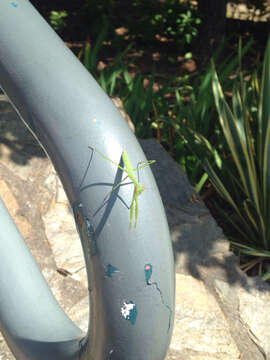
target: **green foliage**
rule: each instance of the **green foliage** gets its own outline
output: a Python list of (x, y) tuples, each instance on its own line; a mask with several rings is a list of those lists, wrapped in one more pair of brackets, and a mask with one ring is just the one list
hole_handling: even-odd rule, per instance
[(52, 10), (50, 13), (50, 18), (49, 16), (51, 27), (52, 25), (53, 29), (59, 32), (66, 26), (66, 21), (64, 20), (68, 17), (68, 13), (65, 11), (56, 11)]
[[(97, 71), (98, 55), (102, 49), (107, 34), (107, 30), (104, 26), (104, 30), (100, 33), (94, 46), (92, 46), (90, 41), (87, 41), (85, 47), (79, 54), (79, 58), (82, 59), (86, 67), (100, 84), (105, 92), (112, 97), (118, 97), (122, 100), (125, 110), (132, 120), (136, 129), (136, 135), (141, 138), (149, 137), (153, 135), (153, 130), (159, 133), (165, 134), (168, 129), (167, 122), (171, 122), (170, 109), (173, 106), (163, 99), (171, 90), (171, 83), (167, 81), (163, 86), (160, 86), (154, 90), (154, 85), (156, 85), (156, 77), (154, 69), (151, 75), (145, 76), (137, 72), (132, 76), (128, 67), (132, 62), (133, 68), (136, 62), (135, 59), (131, 59), (127, 62), (125, 59), (126, 54), (130, 51), (132, 44), (128, 46), (125, 50), (121, 52), (115, 57), (113, 62), (100, 71)], [(169, 142), (169, 138), (166, 135), (158, 137), (161, 142)], [(183, 83), (182, 88), (186, 85)]]
[[(197, 192), (200, 192), (208, 177), (207, 173), (201, 168), (201, 159), (194, 154), (198, 153), (203, 155), (194, 137), (194, 133), (199, 133), (206, 138), (218, 144), (220, 149), (224, 147), (225, 143), (224, 138), (216, 121), (217, 113), (215, 107), (215, 102), (212, 90), (212, 71), (211, 66), (208, 66), (203, 74), (199, 76), (195, 79), (189, 92), (187, 98), (179, 95), (183, 93), (183, 89), (175, 89), (176, 101), (174, 113), (175, 117), (174, 125), (181, 137), (177, 136), (174, 153), (177, 160), (187, 173), (190, 181)], [(233, 80), (228, 76), (235, 72), (238, 66), (239, 62), (238, 56), (234, 55), (233, 53), (222, 61), (220, 59), (223, 53), (222, 45), (216, 52), (214, 56), (217, 62), (219, 60), (218, 70), (220, 75), (220, 79), (226, 92), (233, 87)], [(251, 39), (242, 50), (242, 54), (246, 54), (250, 49), (253, 43)]]
[(80, 52), (78, 56), (80, 60), (83, 59), (83, 62), (88, 71), (97, 79), (98, 75), (97, 69), (98, 61), (98, 56), (100, 52), (104, 45), (104, 42), (107, 36), (109, 24), (106, 22), (103, 24), (103, 28), (98, 37), (93, 47), (89, 38), (86, 42), (85, 46)]
[[(225, 152), (211, 145), (207, 139), (199, 133), (195, 133), (195, 138), (200, 146), (201, 152), (196, 154), (201, 158), (205, 170), (208, 174), (212, 183), (218, 192), (229, 204), (232, 210), (232, 215), (224, 214), (233, 230), (228, 233), (233, 245), (243, 253), (254, 256), (270, 257), (270, 226), (269, 222), (270, 216), (270, 124), (269, 120), (270, 116), (270, 39), (266, 50), (261, 83), (259, 83), (257, 73), (247, 80), (240, 68), (233, 90), (231, 107), (227, 102), (216, 72), (213, 65), (212, 72), (212, 85), (221, 128), (229, 151)], [(239, 59), (242, 55), (240, 46), (239, 51)]]
[(103, 30), (104, 23), (112, 29), (113, 25), (114, 16), (115, 8), (115, 0), (94, 0), (96, 1), (89, 0), (85, 0), (84, 4), (78, 12), (77, 16), (80, 20), (80, 31), (85, 37), (90, 35), (93, 36), (98, 36)]
[[(186, 171), (191, 182), (199, 193), (208, 176), (203, 170), (198, 159), (194, 153), (194, 139), (190, 134), (190, 130), (197, 132), (210, 139), (214, 138), (219, 142), (220, 146), (224, 145), (224, 139), (215, 121), (217, 115), (211, 85), (211, 67), (207, 68), (204, 74), (200, 76), (191, 84), (190, 76), (186, 75), (181, 78), (168, 80), (157, 79), (154, 69), (151, 75), (145, 76), (136, 71), (134, 74), (135, 59), (125, 60), (125, 55), (129, 52), (131, 45), (114, 58), (113, 62), (100, 71), (97, 70), (98, 58), (104, 46), (104, 41), (107, 36), (108, 27), (104, 26), (96, 41), (94, 47), (89, 40), (79, 55), (87, 68), (100, 84), (106, 93), (112, 97), (118, 97), (122, 100), (125, 110), (132, 120), (136, 129), (136, 135), (141, 138), (146, 138), (155, 135), (159, 142), (164, 145)], [(231, 88), (233, 80), (228, 80), (228, 76), (238, 67), (238, 57), (231, 55), (219, 64), (219, 73), (226, 89)], [(250, 49), (252, 42), (250, 41), (241, 52), (245, 53)], [(133, 76), (130, 72), (129, 64), (133, 64)], [(221, 57), (221, 48), (216, 54), (216, 58)]]
[[(238, 56), (232, 54), (223, 61), (219, 61), (218, 69), (219, 79), (213, 64), (209, 66), (204, 73), (193, 81), (188, 75), (172, 80), (157, 78), (154, 69), (151, 75), (145, 76), (136, 71), (136, 59), (125, 60), (132, 44), (116, 57), (113, 62), (101, 70), (97, 70), (99, 54), (102, 51), (109, 27), (104, 26), (94, 45), (88, 40), (80, 55), (85, 65), (109, 95), (121, 99), (136, 128), (136, 136), (143, 137), (155, 136), (174, 156), (187, 172), (191, 181), (199, 193), (208, 178), (221, 196), (228, 204), (226, 211), (222, 210), (224, 223), (229, 225), (226, 233), (234, 246), (247, 255), (270, 257), (270, 228), (269, 224), (270, 206), (269, 196), (270, 192), (270, 107), (269, 102), (270, 80), (270, 42), (268, 43), (261, 84), (256, 71), (251, 75), (242, 71), (242, 58), (252, 47), (252, 40), (245, 47), (239, 46)], [(215, 55), (216, 60), (222, 58), (221, 49)], [(270, 273), (265, 273), (264, 278), (270, 278)], [(219, 124), (215, 121), (219, 117)]]
[(201, 20), (196, 10), (191, 7), (190, 4), (181, 2), (178, 0), (169, 0), (161, 2), (154, 0), (142, 1), (144, 0), (133, 1), (133, 16), (129, 18), (129, 22), (128, 26), (131, 32), (139, 35), (144, 41), (149, 42), (153, 41), (157, 35), (164, 37), (170, 40), (174, 39), (177, 43), (178, 46), (182, 46), (186, 44), (190, 44), (192, 41), (198, 34), (198, 28), (201, 22)]
[(120, 26), (126, 28), (130, 36), (141, 41), (145, 44), (152, 45), (155, 40), (163, 38), (168, 42), (174, 41), (178, 47), (189, 46), (197, 35), (201, 20), (196, 9), (192, 8), (188, 2), (181, 2), (178, 0), (169, 0), (163, 1), (149, 0), (145, 1), (141, 0), (130, 1), (104, 0), (97, 0), (93, 1), (87, 0), (82, 8), (79, 10), (77, 15), (80, 19), (80, 23), (81, 31), (86, 35), (97, 36), (102, 30), (103, 21), (109, 22), (111, 30), (109, 35), (111, 41), (114, 36), (114, 29)]

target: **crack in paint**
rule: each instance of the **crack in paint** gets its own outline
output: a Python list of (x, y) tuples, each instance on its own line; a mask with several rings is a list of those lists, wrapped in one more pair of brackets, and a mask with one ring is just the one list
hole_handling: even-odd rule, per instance
[(156, 290), (159, 292), (162, 303), (169, 311), (169, 318), (168, 333), (171, 327), (171, 320), (173, 313), (173, 312), (169, 305), (166, 304), (164, 299), (163, 294), (160, 288), (159, 287), (157, 282), (151, 282), (150, 279), (152, 275), (152, 270), (153, 268), (151, 264), (146, 264), (144, 268), (146, 284), (150, 286), (155, 286)]

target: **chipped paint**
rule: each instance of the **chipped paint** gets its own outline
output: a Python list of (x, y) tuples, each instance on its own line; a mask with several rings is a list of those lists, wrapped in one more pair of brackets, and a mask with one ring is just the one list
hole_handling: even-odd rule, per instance
[(111, 278), (113, 274), (121, 272), (119, 271), (120, 270), (110, 264), (108, 264), (107, 267), (106, 273), (106, 277), (107, 277)]
[(87, 218), (85, 218), (86, 231), (88, 239), (90, 240), (91, 254), (93, 256), (97, 254), (97, 242), (95, 234), (94, 228), (91, 224), (89, 219)]
[(111, 359), (111, 355), (114, 353), (114, 349), (111, 349), (109, 352), (109, 358), (107, 359)]
[(12, 2), (10, 3), (13, 7), (18, 8), (18, 4), (16, 2)]
[(97, 243), (94, 228), (89, 219), (83, 215), (82, 211), (83, 207), (82, 203), (77, 204), (79, 205), (74, 204), (74, 214), (78, 230), (81, 236), (81, 238), (85, 240), (86, 246), (88, 250), (87, 253), (91, 254), (91, 256), (93, 256), (97, 254)]
[(172, 310), (169, 305), (166, 304), (164, 300), (163, 294), (160, 288), (159, 287), (157, 282), (152, 282), (150, 281), (152, 274), (153, 266), (150, 264), (146, 264), (144, 267), (145, 274), (145, 278), (147, 285), (151, 286), (155, 286), (156, 290), (159, 292), (162, 303), (168, 310), (169, 312), (169, 316), (168, 333), (171, 327), (171, 319), (173, 314)]
[(147, 284), (149, 284), (149, 281), (152, 275), (152, 265), (150, 264), (146, 264), (144, 268), (145, 272), (145, 279)]
[(88, 218), (85, 218), (86, 231), (87, 233), (88, 238), (92, 238), (92, 237), (94, 234), (93, 227), (92, 227), (90, 222)]
[(77, 220), (81, 228), (82, 228), (83, 224), (83, 221), (81, 216), (79, 212), (77, 215)]
[(126, 302), (124, 300), (123, 305), (121, 308), (121, 313), (123, 317), (127, 320), (131, 322), (132, 325), (135, 325), (136, 320), (137, 316), (137, 309), (136, 305), (132, 301)]

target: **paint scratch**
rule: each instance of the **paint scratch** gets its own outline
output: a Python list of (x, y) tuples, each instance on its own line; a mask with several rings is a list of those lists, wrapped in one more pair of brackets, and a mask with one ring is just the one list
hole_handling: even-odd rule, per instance
[(123, 305), (121, 308), (121, 313), (122, 315), (125, 319), (130, 321), (132, 325), (135, 325), (136, 320), (137, 316), (137, 309), (136, 305), (132, 301), (126, 302), (124, 301)]
[(169, 305), (166, 304), (161, 290), (159, 287), (157, 282), (150, 282), (151, 277), (153, 268), (151, 264), (146, 264), (144, 267), (145, 274), (145, 278), (147, 285), (151, 286), (155, 286), (156, 290), (159, 292), (162, 303), (168, 310), (169, 312), (169, 316), (168, 333), (171, 327), (171, 319), (173, 314), (172, 310)]

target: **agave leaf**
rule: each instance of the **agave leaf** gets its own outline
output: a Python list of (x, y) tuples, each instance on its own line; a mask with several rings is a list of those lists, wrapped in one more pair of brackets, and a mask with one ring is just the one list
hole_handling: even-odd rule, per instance
[[(253, 190), (258, 194), (258, 200), (260, 197), (260, 187), (258, 181), (255, 162), (255, 151), (253, 143), (253, 139), (251, 130), (250, 125), (250, 116), (245, 103), (245, 97), (242, 102), (242, 98), (238, 90), (234, 86), (233, 91), (233, 95), (232, 100), (234, 117), (233, 119), (235, 122), (239, 132), (239, 136), (243, 145), (245, 157), (244, 161), (242, 161), (244, 167), (246, 166), (246, 162), (251, 164), (249, 166), (251, 172), (255, 175), (255, 180), (253, 184), (257, 187)], [(250, 185), (252, 187), (252, 181)], [(259, 211), (260, 213), (260, 209), (256, 209)]]
[(197, 183), (195, 187), (195, 191), (198, 193), (200, 193), (201, 190), (208, 178), (209, 177), (207, 173), (205, 172), (202, 176), (198, 183)]
[[(134, 45), (133, 43), (130, 43), (126, 48), (124, 51), (119, 52), (119, 53), (114, 59), (113, 63), (119, 67), (119, 64), (123, 65), (122, 64), (122, 62), (124, 58), (129, 51)], [(134, 59), (134, 58), (131, 58), (129, 63), (135, 60)]]
[(84, 64), (86, 67), (88, 71), (92, 71), (93, 70), (91, 66), (91, 45), (90, 41), (87, 41), (85, 45), (84, 52)]
[(108, 85), (110, 85), (109, 94), (110, 95), (112, 96), (114, 93), (116, 85), (116, 83), (118, 76), (122, 73), (122, 69), (117, 69), (113, 71), (112, 71), (110, 75), (109, 76), (108, 81)]
[[(241, 66), (243, 51), (241, 41), (239, 43), (238, 59), (239, 67), (232, 96), (232, 108), (228, 105), (213, 64), (212, 66), (212, 88), (221, 127), (226, 143), (219, 139), (218, 147), (213, 146), (208, 138), (197, 132), (205, 126), (198, 124), (197, 118), (203, 119), (211, 111), (208, 100), (203, 104), (209, 85), (209, 78), (205, 77), (204, 87), (197, 98), (192, 98), (192, 93), (190, 103), (194, 106), (184, 112), (181, 108), (181, 114), (188, 120), (183, 126), (184, 139), (200, 161), (217, 191), (231, 206), (234, 212), (231, 217), (223, 211), (223, 216), (227, 216), (227, 220), (236, 233), (232, 231), (228, 234), (233, 246), (238, 248), (243, 253), (261, 258), (266, 257), (270, 258), (270, 228), (269, 224), (270, 214), (270, 37), (269, 39), (265, 56), (261, 86), (260, 86), (256, 72), (249, 80), (245, 79)], [(270, 272), (263, 276), (270, 278)], [(232, 237), (238, 236), (237, 240)], [(232, 83), (226, 81), (227, 85)]]
[(107, 85), (107, 81), (106, 80), (104, 71), (102, 71), (100, 75), (100, 77), (99, 81), (103, 90), (107, 93), (108, 89)]
[[(250, 234), (252, 233), (253, 238), (257, 238), (258, 227), (257, 222), (257, 218), (254, 218), (249, 208), (248, 209), (247, 201), (243, 204), (243, 208), (247, 214), (245, 217), (241, 212), (241, 208), (238, 206), (242, 203), (241, 198), (237, 199), (237, 195), (239, 195), (239, 189), (237, 192), (235, 189), (225, 185), (225, 184), (229, 185), (229, 181), (224, 181), (215, 171), (207, 158), (203, 163), (203, 165), (211, 180), (217, 190), (222, 197), (231, 204), (231, 205), (237, 213), (239, 218), (241, 221), (244, 229), (246, 229)], [(199, 134), (194, 131), (192, 131), (195, 137), (212, 155), (215, 159), (216, 165), (222, 170), (221, 174), (225, 174), (225, 169), (219, 166), (219, 162), (223, 163), (222, 162), (221, 158), (216, 149), (214, 149), (208, 140), (200, 134)], [(242, 186), (240, 181), (235, 177), (229, 168), (227, 172), (232, 179), (232, 184), (236, 184), (238, 188), (243, 190)], [(244, 232), (231, 220), (233, 226), (243, 235)], [(251, 229), (253, 225), (254, 230)]]
[(247, 199), (243, 202), (243, 206), (246, 213), (249, 219), (253, 226), (256, 230), (258, 233), (260, 229), (258, 228), (258, 224), (257, 219), (255, 219), (250, 210), (248, 203), (249, 203), (248, 199)]
[(223, 182), (217, 174), (208, 160), (206, 159), (204, 163), (204, 166), (213, 183), (215, 187), (222, 197), (226, 199), (231, 205), (239, 214), (240, 216), (240, 213), (237, 205), (233, 199), (229, 191), (226, 187)]
[(238, 70), (241, 75), (242, 72), (242, 55), (243, 57), (242, 50), (242, 37), (239, 37), (238, 46)]
[(256, 70), (252, 75), (252, 79), (251, 81), (253, 92), (254, 95), (257, 96), (256, 103), (259, 103), (258, 99), (259, 99), (260, 88), (259, 84), (258, 73)]
[(204, 136), (200, 134), (196, 131), (191, 129), (188, 130), (193, 134), (195, 139), (206, 147), (206, 149), (208, 149), (212, 154), (214, 151), (214, 149), (211, 144)]
[(247, 196), (253, 202), (258, 214), (260, 222), (260, 228), (264, 235), (265, 231), (265, 226), (262, 213), (260, 197), (260, 188), (253, 156), (247, 148), (247, 139), (245, 130), (243, 126), (244, 114), (243, 106), (237, 93), (234, 93), (234, 105), (236, 112), (242, 112), (240, 119), (236, 118), (232, 113), (226, 101), (217, 77), (215, 70), (213, 68), (213, 90), (217, 108), (219, 115), (220, 123), (237, 168)]
[(269, 271), (265, 273), (262, 277), (263, 280), (266, 281), (270, 279), (270, 271)]
[[(243, 48), (241, 43), (239, 43), (238, 52), (238, 56), (229, 56), (223, 61), (219, 67), (221, 76), (221, 80), (223, 80), (227, 79), (229, 75), (231, 75), (234, 70), (238, 65), (239, 67), (239, 60), (248, 52), (252, 45), (253, 45), (254, 41), (253, 39), (252, 39), (247, 42), (245, 46)], [(227, 86), (231, 85), (230, 84), (229, 81)], [(240, 54), (239, 52), (240, 49)]]
[[(246, 141), (242, 123), (235, 118), (230, 109), (226, 101), (218, 79), (215, 71), (213, 69), (213, 89), (217, 110), (218, 110), (220, 123), (226, 139), (237, 167), (240, 175), (243, 181), (247, 190), (247, 186), (245, 174), (245, 156), (244, 154)], [(240, 108), (241, 106), (240, 102), (239, 104)]]
[(106, 22), (105, 23), (102, 30), (99, 35), (93, 48), (90, 53), (89, 60), (89, 66), (91, 70), (91, 71), (95, 72), (96, 70), (98, 59), (98, 55), (101, 49), (106, 38), (108, 33), (109, 24), (110, 23)]
[(179, 89), (177, 89), (175, 90), (176, 102), (179, 107), (182, 106), (182, 100), (180, 94)]
[(269, 102), (270, 96), (270, 38), (268, 42), (265, 55), (262, 78), (260, 99), (258, 119), (259, 123), (258, 136), (258, 143), (259, 161), (261, 173), (262, 181), (264, 204), (265, 214), (269, 219), (270, 211), (270, 193), (269, 195), (270, 189), (270, 100)]
[[(234, 173), (234, 165), (223, 159), (219, 153), (204, 136), (196, 132), (189, 129), (187, 133), (191, 133), (194, 137), (189, 137), (185, 132), (185, 135), (191, 145), (190, 146), (195, 153), (199, 160), (203, 163), (203, 159), (208, 158), (209, 160), (212, 156), (219, 170), (224, 170), (219, 174), (224, 175), (226, 181), (224, 182), (229, 183), (230, 178), (232, 180), (230, 183), (230, 188), (237, 184), (237, 188), (231, 189), (231, 193), (235, 195), (232, 196), (237, 197), (239, 194), (239, 189), (242, 193), (246, 192), (242, 185), (241, 180)], [(197, 141), (199, 145), (197, 149), (194, 148)]]
[(245, 117), (242, 100), (239, 92), (234, 85), (233, 92), (232, 101), (233, 109), (233, 113), (234, 117), (233, 118), (233, 122), (234, 120), (238, 129), (239, 135), (241, 139), (241, 141), (246, 148), (247, 144), (247, 139), (244, 125), (245, 121)]
[[(247, 219), (242, 216), (237, 219), (240, 221), (234, 221), (232, 217), (227, 217), (227, 220), (236, 231), (237, 231), (238, 237), (240, 237), (243, 244), (244, 243), (251, 244), (258, 238), (257, 233), (255, 233), (253, 228), (250, 225), (250, 224)], [(232, 243), (233, 238), (230, 233), (229, 235), (228, 233), (228, 237), (232, 245)]]
[(235, 246), (240, 249), (241, 252), (247, 255), (265, 257), (270, 257), (270, 252), (266, 250), (257, 248), (258, 247), (253, 246), (249, 246), (242, 243), (240, 243), (236, 241), (231, 241), (231, 243), (234, 247)]
[[(252, 225), (248, 218), (242, 214), (241, 209), (239, 206), (239, 201), (235, 201), (235, 198), (232, 197), (229, 190), (223, 185), (224, 181), (222, 181), (210, 167), (208, 163), (209, 168), (205, 167), (206, 171), (207, 171), (212, 182), (216, 189), (225, 200), (230, 203), (234, 210), (238, 216), (238, 221), (233, 221), (233, 217), (229, 216), (224, 210), (218, 207), (219, 212), (225, 217), (228, 222), (233, 226), (241, 236), (242, 240), (252, 244), (252, 239), (257, 239), (257, 234), (256, 230)], [(221, 182), (222, 186), (219, 185)]]
[[(195, 144), (191, 137), (187, 137), (194, 153), (195, 153), (198, 159), (202, 161), (202, 164), (216, 189), (223, 198), (230, 203), (238, 215), (239, 225), (227, 216), (229, 215), (222, 211), (223, 216), (227, 217), (231, 224), (235, 228), (245, 241), (249, 241), (250, 237), (253, 239), (257, 238), (258, 231), (257, 227), (256, 219), (252, 217), (252, 213), (247, 209), (245, 210), (243, 205), (242, 211), (240, 205), (243, 201), (241, 198), (241, 194), (244, 190), (242, 186), (241, 180), (234, 175), (231, 166), (225, 168), (222, 160), (218, 152), (205, 137), (195, 131), (189, 129), (189, 133), (194, 136), (194, 139), (200, 144), (199, 148), (195, 150), (194, 144)], [(215, 166), (216, 164), (221, 171), (219, 176), (209, 161), (212, 156), (215, 161)], [(207, 151), (209, 155), (202, 156), (203, 150)], [(249, 211), (249, 214), (244, 214), (245, 211)], [(252, 218), (252, 221), (249, 219)]]

